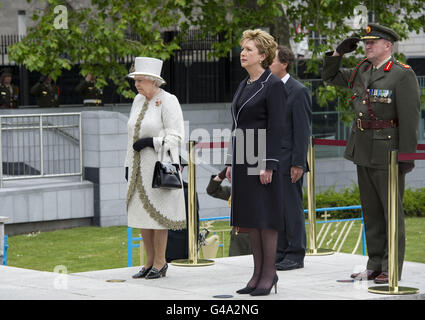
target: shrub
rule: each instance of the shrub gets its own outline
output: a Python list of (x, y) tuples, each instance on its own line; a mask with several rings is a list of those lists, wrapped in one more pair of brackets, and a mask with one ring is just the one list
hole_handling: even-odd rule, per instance
[[(358, 185), (353, 184), (352, 186), (340, 191), (336, 191), (334, 187), (329, 188), (325, 191), (316, 194), (316, 208), (335, 207), (359, 205), (361, 204), (360, 199), (360, 195)], [(425, 188), (420, 188), (415, 190), (409, 189), (405, 190), (403, 201), (403, 205), (405, 216), (416, 217), (425, 217)], [(360, 217), (360, 210), (348, 210), (346, 211), (337, 211), (331, 212), (332, 218), (351, 218)], [(308, 208), (307, 199), (307, 191), (304, 190), (303, 204), (306, 209)], [(317, 213), (317, 219), (324, 213), (321, 212)]]
[(421, 188), (414, 190), (409, 188), (405, 190), (403, 201), (403, 205), (405, 216), (418, 217), (425, 217), (425, 188)]

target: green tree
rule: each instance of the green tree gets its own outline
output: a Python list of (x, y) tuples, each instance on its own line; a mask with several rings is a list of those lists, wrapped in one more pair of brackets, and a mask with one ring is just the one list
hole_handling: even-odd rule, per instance
[(242, 32), (247, 29), (251, 29), (263, 27), (270, 27), (271, 23), (282, 16), (282, 0), (201, 0), (199, 1), (187, 1), (186, 5), (183, 11), (187, 21), (187, 26), (195, 27), (199, 29), (202, 37), (209, 35), (219, 35), (221, 42), (213, 44), (216, 56), (226, 56), (234, 48), (239, 46), (239, 42)]
[[(362, 16), (361, 26), (366, 27), (370, 15), (374, 22), (387, 26), (395, 30), (403, 40), (407, 38), (409, 32), (416, 32), (425, 31), (425, 0), (392, 0), (382, 1), (368, 0), (364, 1), (358, 0), (317, 0), (293, 2), (289, 0), (285, 0), (283, 5), (287, 8), (286, 13), (289, 21), (293, 22), (291, 26), (291, 34), (295, 34), (294, 29), (298, 23), (304, 30), (308, 30), (310, 34), (321, 35), (327, 40), (322, 42), (309, 38), (309, 49), (312, 55), (311, 59), (307, 60), (307, 72), (320, 75), (324, 52), (333, 51), (337, 44), (345, 38), (353, 35), (358, 36), (364, 33), (363, 29), (355, 29), (350, 21), (357, 17)], [(345, 123), (351, 122), (353, 115), (351, 107), (351, 94), (350, 90), (337, 87), (329, 87), (325, 84), (316, 91), (319, 104), (323, 106), (328, 105), (329, 101), (334, 101), (339, 98), (340, 111), (347, 111), (342, 118)], [(354, 54), (345, 55), (343, 61), (345, 67), (354, 67), (359, 61), (359, 55), (365, 54), (361, 43)], [(405, 61), (405, 55), (396, 53), (398, 60)], [(294, 39), (299, 41), (304, 36), (300, 34)]]
[[(116, 84), (118, 93), (130, 98), (135, 95), (130, 89), (130, 85), (125, 77), (129, 73), (123, 62), (126, 57), (141, 56), (148, 56), (168, 59), (173, 52), (179, 48), (178, 43), (190, 27), (198, 27), (202, 32), (202, 36), (220, 34), (222, 41), (215, 46), (217, 56), (224, 56), (236, 45), (243, 30), (252, 26), (266, 26), (270, 19), (280, 15), (280, 0), (268, 1), (258, 0), (252, 8), (246, 9), (247, 1), (229, 1), (225, 0), (211, 1), (205, 0), (197, 1), (175, 0), (94, 0), (86, 7), (74, 9), (70, 1), (56, 0), (42, 0), (46, 6), (44, 10), (33, 14), (35, 26), (29, 29), (26, 38), (11, 47), (9, 53), (11, 59), (18, 63), (22, 63), (31, 71), (38, 71), (44, 74), (49, 74), (55, 81), (61, 74), (63, 69), (70, 69), (73, 64), (80, 63), (82, 76), (90, 73), (96, 76), (98, 88), (104, 86), (108, 78)], [(165, 42), (160, 33), (165, 30), (179, 30), (180, 36)], [(66, 28), (62, 28), (58, 22), (61, 12), (55, 9), (62, 5), (66, 6)]]
[[(362, 34), (364, 29), (368, 22), (368, 17), (372, 16), (373, 21), (390, 27), (397, 31), (403, 40), (407, 38), (409, 32), (425, 31), (425, 0), (391, 0), (385, 1), (363, 0), (272, 0), (268, 1), (254, 0), (201, 0), (199, 6), (195, 6), (185, 11), (185, 17), (196, 8), (197, 15), (188, 19), (191, 25), (199, 27), (204, 36), (208, 34), (212, 35), (222, 34), (222, 40), (216, 47), (216, 55), (226, 55), (229, 51), (238, 46), (241, 33), (247, 28), (268, 27), (273, 35), (279, 39), (279, 43), (289, 46), (289, 39), (291, 35), (296, 42), (302, 41), (304, 37), (315, 34), (317, 38), (309, 37), (309, 49), (311, 53), (311, 58), (306, 60), (307, 72), (320, 75), (324, 52), (333, 50), (340, 41), (349, 36)], [(329, 102), (339, 100), (339, 107), (342, 112), (342, 119), (346, 124), (350, 123), (353, 117), (351, 106), (351, 93), (348, 89), (329, 87), (324, 84), (314, 92), (320, 105), (327, 106)], [(357, 50), (354, 54), (346, 55), (343, 60), (343, 67), (354, 67), (359, 61), (360, 56), (364, 54), (363, 46), (359, 45)], [(362, 17), (360, 22), (362, 29), (352, 25), (352, 19)], [(309, 32), (296, 34), (297, 26)], [(396, 57), (401, 61), (405, 61), (404, 55), (396, 53)], [(317, 40), (318, 35), (325, 40)]]
[(58, 0), (48, 0), (44, 11), (35, 13), (32, 18), (36, 23), (35, 27), (31, 28), (24, 39), (10, 48), (10, 58), (18, 63), (23, 63), (31, 71), (38, 71), (45, 75), (49, 74), (55, 80), (60, 76), (63, 69), (70, 69), (74, 63), (81, 63), (81, 73), (84, 77), (89, 72), (97, 77), (97, 86), (103, 87), (109, 77), (117, 87), (117, 91), (130, 99), (134, 94), (130, 89), (130, 85), (125, 77), (129, 73), (123, 62), (127, 56), (148, 56), (167, 59), (173, 51), (179, 48), (176, 39), (166, 43), (161, 36), (161, 30), (175, 26), (182, 17), (178, 9), (185, 1), (143, 0), (92, 0), (90, 7), (81, 8), (76, 10), (66, 2), (67, 14), (67, 28), (62, 28), (58, 23), (59, 13), (54, 9), (65, 2)]
[[(268, 27), (273, 35), (279, 38), (279, 42), (289, 46), (289, 36), (293, 35), (294, 41), (300, 41), (307, 35), (294, 33), (298, 25), (311, 34), (320, 34), (327, 41), (319, 41), (309, 38), (309, 46), (312, 56), (307, 62), (307, 71), (319, 75), (324, 52), (331, 50), (344, 38), (363, 31), (352, 27), (350, 20), (359, 15), (365, 16), (363, 23), (365, 26), (368, 14), (373, 14), (374, 21), (395, 29), (404, 40), (410, 31), (425, 30), (425, 0), (389, 0), (385, 1), (365, 0), (229, 0), (92, 0), (89, 6), (77, 10), (62, 0), (39, 0), (46, 3), (46, 10), (34, 13), (35, 27), (30, 29), (26, 37), (19, 43), (10, 48), (10, 58), (18, 63), (23, 63), (31, 71), (39, 71), (56, 79), (64, 69), (70, 69), (73, 64), (81, 62), (81, 74), (93, 73), (98, 79), (98, 86), (106, 85), (106, 78), (110, 79), (118, 86), (118, 92), (127, 97), (134, 96), (125, 77), (128, 72), (122, 62), (126, 57), (146, 55), (166, 59), (179, 48), (178, 44), (190, 28), (198, 28), (201, 32), (200, 37), (219, 36), (219, 43), (214, 44), (215, 56), (220, 57), (228, 55), (231, 50), (239, 46), (239, 41), (242, 31), (249, 28)], [(318, 89), (319, 101), (326, 105), (330, 99), (340, 98), (342, 110), (348, 110), (350, 106), (349, 92), (339, 89), (331, 90), (325, 86)], [(67, 29), (55, 28), (55, 20), (59, 16), (54, 11), (57, 5), (67, 5)], [(178, 30), (180, 36), (166, 42), (161, 36), (163, 30)], [(343, 62), (345, 66), (352, 67), (360, 60), (353, 55), (348, 55)], [(362, 54), (363, 49), (360, 45), (356, 54)], [(404, 60), (400, 54), (399, 59)]]

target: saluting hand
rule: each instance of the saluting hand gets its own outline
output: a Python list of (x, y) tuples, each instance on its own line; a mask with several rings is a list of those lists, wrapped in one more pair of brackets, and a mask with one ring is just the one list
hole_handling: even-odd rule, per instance
[(360, 40), (360, 38), (356, 37), (351, 37), (344, 40), (339, 44), (335, 50), (341, 56), (345, 54), (353, 51), (357, 48), (357, 44)]

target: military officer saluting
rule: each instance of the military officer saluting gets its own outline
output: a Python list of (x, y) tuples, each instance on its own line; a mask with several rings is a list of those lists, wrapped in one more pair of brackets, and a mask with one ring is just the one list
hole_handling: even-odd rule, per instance
[(83, 98), (83, 104), (86, 106), (103, 106), (103, 91), (95, 87), (95, 77), (90, 74), (87, 74), (87, 75), (79, 84), (76, 88), (76, 90)]
[(19, 92), (18, 88), (11, 83), (12, 81), (12, 72), (8, 69), (3, 71), (0, 77), (0, 108), (17, 108), (18, 104), (18, 92)]
[(57, 87), (53, 84), (50, 76), (41, 76), (38, 82), (32, 87), (30, 91), (36, 98), (37, 105), (44, 108), (57, 107), (59, 106), (58, 95), (58, 91)]
[[(388, 283), (387, 221), (388, 217), (388, 175), (389, 153), (390, 149), (397, 149), (402, 153), (412, 153), (416, 151), (418, 139), (418, 127), (420, 107), (419, 88), (416, 76), (411, 67), (396, 60), (392, 55), (393, 43), (399, 39), (398, 33), (389, 28), (375, 24), (369, 24), (363, 37), (346, 39), (332, 52), (326, 53), (323, 69), (322, 78), (330, 84), (351, 88), (353, 92), (352, 100), (356, 117), (351, 130), (344, 157), (356, 163), (361, 202), (364, 215), (368, 255), (367, 270), (350, 276), (359, 280), (367, 278), (381, 284)], [(413, 161), (399, 162), (398, 233), (398, 269), (401, 277), (405, 248), (405, 234), (404, 215), (402, 203), (405, 181), (405, 174), (412, 170), (414, 166)], [(349, 70), (340, 68), (343, 54), (354, 51), (360, 39), (364, 41), (366, 56), (354, 69)]]

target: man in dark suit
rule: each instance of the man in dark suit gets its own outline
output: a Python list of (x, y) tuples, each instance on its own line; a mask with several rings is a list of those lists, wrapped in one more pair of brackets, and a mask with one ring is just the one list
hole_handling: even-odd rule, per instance
[(302, 191), (303, 181), (303, 174), (308, 171), (307, 158), (307, 154), (309, 139), (311, 132), (311, 117), (312, 113), (311, 98), (308, 89), (288, 73), (294, 62), (294, 55), (289, 48), (282, 46), (278, 46), (275, 58), (270, 68), (273, 73), (284, 82), (286, 90), (288, 93), (287, 108), (285, 108), (284, 121), (283, 143), (282, 147), (285, 153), (284, 160), (281, 164), (283, 179), (284, 229), (279, 231), (278, 240), (278, 245), (276, 257), (276, 266), (277, 270), (289, 270), (303, 268), (306, 245), (305, 218), (302, 202), (303, 195)]

